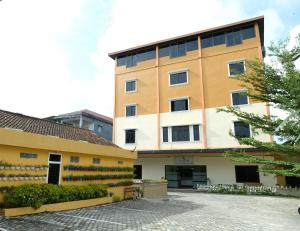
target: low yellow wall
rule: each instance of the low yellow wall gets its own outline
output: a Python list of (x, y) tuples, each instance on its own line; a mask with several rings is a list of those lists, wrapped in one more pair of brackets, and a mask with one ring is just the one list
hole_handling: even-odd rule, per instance
[[(15, 165), (28, 165), (33, 166), (48, 165), (49, 154), (61, 154), (60, 184), (65, 185), (80, 185), (116, 183), (131, 180), (129, 179), (121, 179), (74, 181), (63, 181), (63, 177), (74, 175), (72, 176), (93, 175), (124, 175), (131, 174), (133, 173), (124, 171), (120, 172), (105, 171), (73, 171), (65, 170), (63, 166), (70, 165), (88, 167), (92, 165), (99, 167), (132, 167), (137, 157), (137, 153), (116, 147), (92, 144), (84, 142), (68, 140), (55, 137), (39, 135), (11, 129), (6, 129), (0, 128), (0, 161)], [(23, 184), (42, 183), (47, 183), (48, 169), (29, 170), (15, 169), (6, 169), (0, 168), (0, 187), (14, 186)], [(14, 177), (1, 177), (1, 174), (6, 176), (9, 175), (18, 175), (22, 174), (45, 176), (44, 178), (39, 178), (29, 179)], [(37, 154), (37, 158), (21, 158), (19, 153), (30, 153)], [(79, 157), (79, 163), (71, 163), (71, 156), (75, 156)], [(100, 164), (93, 164), (93, 158), (100, 158)], [(123, 195), (118, 186), (117, 189), (112, 189), (119, 195)], [(0, 202), (3, 202), (3, 197), (0, 192)]]
[(111, 203), (113, 198), (109, 197), (103, 197), (105, 198), (100, 198), (85, 200), (67, 202), (51, 204), (43, 205), (39, 208), (35, 209), (31, 207), (26, 207), (16, 208), (4, 209), (0, 210), (0, 214), (7, 216), (17, 216), (47, 212), (54, 212), (68, 210), (78, 209), (80, 208), (93, 206), (97, 205)]

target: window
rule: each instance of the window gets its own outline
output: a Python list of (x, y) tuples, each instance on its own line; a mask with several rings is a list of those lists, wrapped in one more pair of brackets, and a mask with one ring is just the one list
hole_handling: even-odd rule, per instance
[(118, 165), (123, 165), (125, 163), (123, 161), (119, 160), (118, 159), (118, 163), (117, 161)]
[(171, 100), (171, 112), (179, 111), (183, 111), (188, 110), (188, 99), (177, 99), (175, 100)]
[(159, 56), (162, 57), (169, 56), (169, 45), (161, 47), (159, 49)]
[(134, 178), (137, 179), (142, 179), (142, 165), (134, 165)]
[(179, 42), (181, 43), (177, 43), (170, 46), (170, 57), (173, 58), (186, 55), (186, 51), (185, 44), (184, 42)]
[(205, 35), (207, 36), (203, 36), (201, 40), (201, 47), (204, 48), (210, 47), (213, 46), (213, 39), (212, 35)]
[(187, 40), (186, 43), (186, 51), (190, 51), (197, 50), (198, 48), (198, 38), (194, 38), (194, 39)]
[(229, 76), (234, 76), (242, 74), (246, 73), (245, 72), (245, 61), (244, 60), (240, 61), (230, 62), (228, 65), (229, 72)]
[(49, 162), (50, 161), (60, 162), (61, 160), (61, 155), (50, 154), (49, 158)]
[(103, 126), (102, 125), (98, 125), (97, 128), (97, 132), (99, 133), (103, 132), (102, 131)]
[(154, 49), (150, 50), (148, 50), (137, 54), (137, 62), (145, 61), (147, 60), (154, 59), (156, 55), (156, 50)]
[(126, 93), (131, 92), (135, 92), (136, 90), (137, 84), (137, 80), (127, 80), (125, 83), (125, 87)]
[(93, 158), (92, 163), (95, 164), (100, 164), (100, 158)]
[(126, 144), (130, 144), (135, 143), (135, 136), (136, 130), (134, 129), (128, 129), (130, 130), (125, 130), (125, 142)]
[(234, 106), (239, 105), (243, 105), (248, 104), (248, 97), (246, 91), (242, 91), (240, 92), (235, 92), (231, 94), (232, 96), (232, 103)]
[(126, 108), (126, 117), (135, 116), (136, 114), (136, 105), (127, 105)]
[(236, 182), (239, 183), (259, 183), (260, 181), (259, 177), (258, 166), (235, 166)]
[(238, 28), (238, 30), (236, 30), (229, 32), (226, 33), (226, 45), (228, 46), (232, 46), (237, 45), (242, 43), (242, 39), (241, 32)]
[(79, 163), (79, 157), (77, 156), (71, 156), (70, 158), (70, 162), (73, 163)]
[(20, 153), (20, 158), (37, 158), (37, 154), (31, 153)]
[(169, 84), (172, 85), (183, 84), (188, 82), (188, 80), (187, 71), (181, 71), (183, 72), (171, 73), (170, 72), (169, 79)]
[(117, 66), (125, 66), (126, 64), (126, 56), (122, 56), (124, 57), (117, 57)]
[(194, 141), (199, 141), (200, 139), (199, 129), (199, 125), (193, 125), (193, 129)]
[(163, 127), (163, 142), (168, 142), (168, 127)]
[(214, 46), (224, 44), (225, 42), (225, 33), (216, 33), (218, 34), (214, 34), (213, 37), (213, 44)]
[(190, 141), (190, 139), (189, 126), (176, 126), (172, 127), (172, 140), (173, 142), (180, 141)]
[(254, 38), (255, 36), (255, 29), (253, 25), (249, 26), (248, 26), (241, 29), (242, 31), (242, 35), (243, 39), (245, 39)]
[(250, 137), (250, 128), (249, 124), (247, 124), (241, 121), (235, 121), (234, 124), (234, 132), (235, 136), (240, 137)]

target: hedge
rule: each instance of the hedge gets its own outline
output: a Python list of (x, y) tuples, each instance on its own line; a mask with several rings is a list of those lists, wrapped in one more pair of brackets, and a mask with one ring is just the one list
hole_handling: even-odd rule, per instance
[(63, 202), (81, 200), (97, 198), (106, 197), (108, 193), (107, 190), (107, 186), (103, 185), (97, 185), (77, 186), (73, 185), (71, 186), (67, 186), (48, 184), (25, 184), (18, 186), (14, 187), (6, 193), (5, 197), (4, 202), (6, 208), (23, 207), (29, 207), (38, 208), (45, 204), (49, 204)]

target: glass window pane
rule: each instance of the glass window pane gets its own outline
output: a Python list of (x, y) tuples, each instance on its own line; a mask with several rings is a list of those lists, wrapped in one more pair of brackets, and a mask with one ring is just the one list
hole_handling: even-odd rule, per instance
[(178, 56), (178, 45), (176, 44), (174, 44), (170, 46), (170, 57), (173, 58)]
[(125, 143), (135, 143), (135, 129), (128, 129), (130, 130), (125, 130)]
[(244, 63), (244, 61), (240, 61), (238, 62), (230, 63), (229, 66), (229, 71), (230, 76), (238, 75), (240, 74), (244, 74), (245, 70)]
[(168, 127), (163, 127), (163, 142), (168, 142)]
[(187, 40), (186, 45), (186, 51), (190, 51), (197, 50), (198, 48), (198, 40), (196, 37), (195, 39)]
[(185, 71), (183, 72), (170, 74), (170, 85), (180, 84), (185, 83), (187, 83), (187, 72)]
[(237, 45), (242, 43), (242, 38), (241, 31), (239, 30), (237, 30), (233, 32), (234, 41), (234, 45)]
[(227, 46), (231, 46), (235, 45), (234, 42), (234, 37), (233, 32), (227, 32), (226, 35), (226, 44)]
[(178, 56), (182, 56), (186, 55), (186, 45), (183, 41), (182, 43), (179, 43), (178, 46)]
[(162, 57), (169, 56), (169, 46), (164, 46), (166, 47), (160, 47), (159, 50), (159, 56)]
[(129, 116), (135, 116), (136, 114), (136, 106), (134, 105), (128, 105), (130, 106), (126, 106), (126, 114), (127, 118)]
[(232, 93), (232, 101), (233, 105), (239, 105), (248, 104), (248, 100), (247, 93), (245, 92), (235, 92), (237, 93)]
[(126, 65), (126, 56), (122, 56), (124, 57), (117, 57), (117, 66), (121, 66)]
[(172, 140), (173, 142), (180, 141), (190, 141), (189, 128), (189, 126), (176, 126), (172, 127)]
[(234, 128), (235, 136), (240, 137), (250, 137), (250, 128), (249, 124), (247, 124), (241, 121), (238, 121), (234, 122)]
[(126, 92), (135, 91), (136, 89), (136, 81), (134, 80), (132, 81), (127, 81), (126, 84)]
[(253, 25), (250, 26), (242, 28), (242, 35), (243, 39), (245, 39), (254, 38), (255, 36), (255, 30)]
[(130, 55), (126, 57), (126, 66), (128, 67), (132, 67), (133, 66), (133, 62), (132, 55)]
[(193, 131), (194, 137), (194, 141), (199, 141), (200, 140), (199, 131), (199, 125), (193, 125)]
[(222, 44), (226, 43), (225, 42), (225, 34), (223, 33), (217, 33), (219, 34), (214, 34), (213, 37), (213, 44), (214, 46)]
[(210, 47), (213, 46), (213, 40), (211, 35), (209, 36), (203, 36), (201, 40), (201, 47), (204, 48)]
[(175, 100), (171, 101), (171, 112), (180, 111), (188, 110), (188, 101), (187, 99), (184, 99), (180, 100)]

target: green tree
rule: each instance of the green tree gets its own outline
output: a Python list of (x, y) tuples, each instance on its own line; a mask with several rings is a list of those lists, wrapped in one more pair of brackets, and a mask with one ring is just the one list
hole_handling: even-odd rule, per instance
[[(300, 58), (300, 33), (296, 40), (296, 44), (290, 49), (288, 45), (288, 40), (280, 42), (276, 44), (272, 43), (268, 50), (268, 55), (273, 61), (269, 64), (257, 59), (252, 61), (247, 62), (247, 73), (237, 77), (241, 82), (242, 87), (249, 89), (247, 94), (252, 101), (261, 102), (267, 102), (268, 105), (281, 109), (287, 113), (287, 118), (283, 119), (275, 116), (261, 115), (244, 112), (238, 107), (230, 106), (224, 109), (219, 109), (219, 111), (225, 112), (233, 114), (241, 121), (250, 125), (253, 133), (263, 132), (276, 138), (271, 142), (263, 142), (254, 138), (236, 137), (231, 131), (230, 134), (236, 138), (241, 145), (249, 145), (257, 148), (261, 155), (255, 155), (247, 154), (245, 149), (241, 152), (230, 151), (225, 154), (225, 156), (239, 162), (262, 164), (263, 167), (258, 170), (265, 172), (283, 176), (300, 176), (300, 79), (300, 71), (296, 67), (294, 62)], [(276, 157), (273, 161), (263, 156), (266, 154), (271, 154)]]

